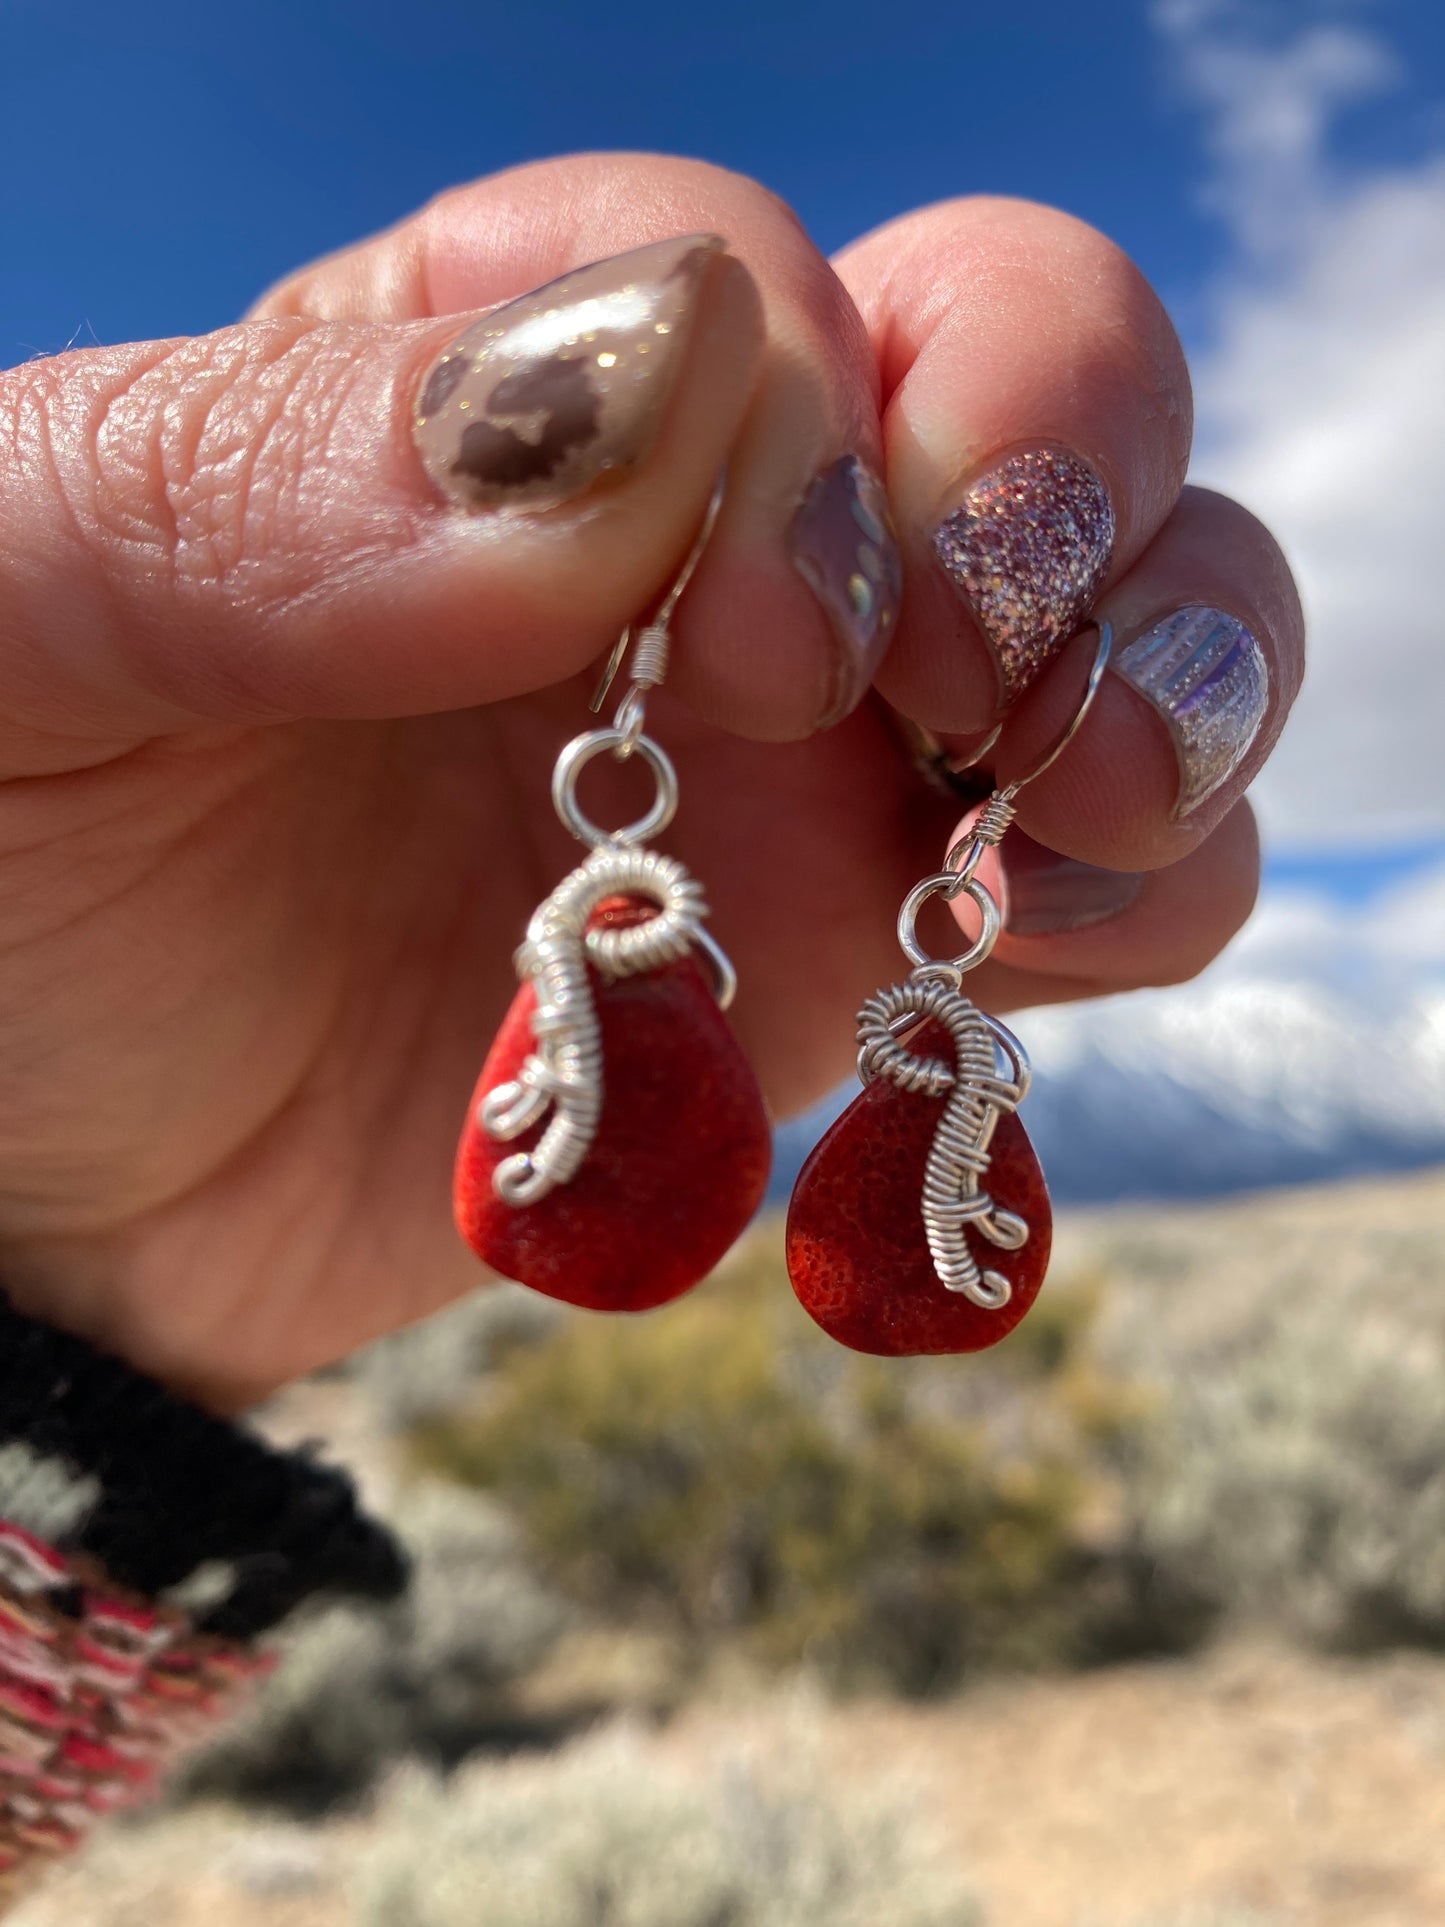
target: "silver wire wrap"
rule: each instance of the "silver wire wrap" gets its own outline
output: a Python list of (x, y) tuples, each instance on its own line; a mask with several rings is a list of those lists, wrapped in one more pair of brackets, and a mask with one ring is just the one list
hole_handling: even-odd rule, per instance
[[(649, 973), (699, 950), (712, 966), (717, 1004), (729, 1007), (738, 981), (731, 962), (704, 927), (707, 907), (700, 884), (675, 860), (636, 846), (668, 827), (679, 801), (676, 772), (662, 747), (644, 733), (647, 693), (664, 682), (671, 647), (670, 620), (700, 558), (720, 511), (723, 483), (720, 477), (692, 549), (649, 625), (624, 630), (609, 657), (591, 707), (598, 712), (631, 648), (629, 684), (610, 726), (587, 732), (565, 745), (553, 770), (552, 795), (559, 818), (573, 836), (595, 847), (538, 908), (514, 957), (519, 978), (536, 991), (532, 1049), (515, 1078), (486, 1092), (477, 1106), (478, 1125), (494, 1140), (510, 1142), (551, 1115), (534, 1149), (502, 1159), (492, 1174), (496, 1197), (513, 1206), (531, 1205), (574, 1178), (595, 1141), (603, 1105), (604, 1071), (601, 1031), (588, 965), (608, 981)], [(636, 755), (650, 769), (657, 789), (652, 808), (628, 825), (608, 832), (581, 809), (576, 787), (586, 765), (605, 751), (620, 763)], [(617, 896), (651, 900), (658, 914), (638, 924), (590, 930), (587, 921), (604, 901)]]
[[(939, 1282), (985, 1309), (999, 1310), (1011, 1300), (1012, 1285), (1001, 1273), (980, 1267), (968, 1244), (970, 1226), (1000, 1249), (1019, 1250), (1031, 1235), (1028, 1222), (996, 1205), (984, 1185), (999, 1117), (1016, 1111), (1030, 1086), (1031, 1074), (1023, 1047), (1006, 1026), (978, 1009), (960, 990), (963, 975), (988, 959), (1003, 929), (999, 904), (977, 873), (985, 854), (998, 846), (1014, 821), (1022, 788), (1053, 766), (1087, 717), (1111, 658), (1114, 634), (1108, 621), (1094, 621), (1099, 639), (1081, 698), (1067, 726), (1030, 770), (990, 794), (967, 833), (949, 850), (942, 870), (921, 880), (905, 898), (897, 920), (900, 946), (915, 968), (907, 981), (876, 992), (858, 1015), (858, 1073), (865, 1084), (880, 1076), (904, 1091), (948, 1097), (926, 1163), (921, 1211), (927, 1242)], [(933, 959), (921, 945), (916, 928), (919, 912), (933, 895), (951, 903), (966, 894), (979, 912), (979, 933), (970, 948), (949, 959)], [(902, 1038), (924, 1020), (945, 1027), (955, 1046), (955, 1064), (911, 1052)], [(929, 762), (959, 775), (969, 766), (949, 763), (939, 745)], [(995, 745), (1001, 725), (975, 753), (975, 760)]]
[[(901, 1090), (948, 1098), (928, 1155), (922, 1195), (922, 1216), (929, 1250), (940, 1283), (985, 1309), (1000, 1310), (1012, 1297), (1010, 1281), (1000, 1273), (979, 1267), (966, 1236), (971, 1225), (999, 1249), (1019, 1250), (1031, 1234), (1025, 1220), (995, 1205), (983, 1184), (990, 1162), (990, 1144), (1000, 1115), (1015, 1111), (1029, 1088), (1029, 1070), (1018, 1043), (945, 978), (918, 972), (906, 982), (875, 992), (858, 1013), (859, 1076), (866, 1083), (881, 1076)], [(955, 1064), (913, 1053), (897, 1033), (929, 1020), (946, 1028), (955, 1044)], [(1000, 1073), (1000, 1051), (1011, 1066), (1012, 1076)]]
[[(532, 1028), (536, 1045), (514, 1080), (496, 1087), (481, 1100), (478, 1119), (489, 1136), (506, 1142), (533, 1127), (551, 1107), (551, 1117), (535, 1149), (502, 1160), (493, 1174), (495, 1193), (510, 1205), (530, 1204), (572, 1180), (594, 1141), (603, 1097), (601, 1030), (587, 969), (588, 961), (608, 980), (646, 973), (686, 956), (698, 940), (707, 908), (700, 885), (675, 859), (624, 845), (605, 845), (569, 874), (535, 912), (515, 959), (520, 980), (532, 982), (538, 1002)], [(614, 896), (645, 897), (658, 905), (658, 915), (633, 926), (587, 930), (588, 919), (601, 903)]]

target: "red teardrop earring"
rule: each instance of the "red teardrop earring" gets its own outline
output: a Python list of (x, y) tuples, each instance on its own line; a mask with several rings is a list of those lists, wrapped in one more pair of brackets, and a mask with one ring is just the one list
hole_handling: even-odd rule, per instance
[[(985, 1349), (1012, 1331), (1034, 1303), (1047, 1270), (1053, 1217), (1043, 1173), (1017, 1111), (1031, 1083), (1026, 1053), (1009, 1029), (962, 995), (962, 978), (988, 958), (1002, 929), (999, 907), (977, 873), (986, 851), (997, 846), (1014, 818), (1019, 791), (1054, 763), (1088, 714), (1113, 650), (1110, 624), (1098, 623), (1099, 643), (1083, 697), (1067, 729), (1035, 768), (992, 794), (969, 834), (950, 850), (943, 870), (922, 880), (905, 900), (898, 922), (899, 942), (914, 968), (907, 979), (870, 996), (858, 1016), (859, 1074), (866, 1087), (818, 1143), (795, 1185), (787, 1226), (787, 1263), (795, 1292), (806, 1310), (830, 1336), (856, 1350), (881, 1355), (960, 1353)], [(980, 913), (980, 933), (969, 950), (951, 960), (932, 960), (919, 944), (915, 922), (924, 903), (935, 894), (950, 902), (966, 893)]]
[[(700, 886), (677, 861), (640, 847), (670, 824), (679, 799), (675, 769), (660, 745), (644, 733), (647, 694), (665, 678), (673, 614), (711, 531), (721, 502), (721, 483), (690, 556), (655, 616), (639, 635), (626, 693), (611, 726), (587, 732), (564, 746), (555, 768), (551, 793), (561, 821), (591, 852), (536, 910), (516, 958), (520, 988), (483, 1068), (457, 1153), (453, 1207), (462, 1236), (492, 1269), (551, 1296), (598, 1310), (640, 1312), (690, 1290), (719, 1261), (761, 1204), (771, 1160), (771, 1127), (757, 1082), (724, 1014), (737, 984), (731, 963), (703, 926), (708, 910)], [(618, 830), (602, 830), (582, 811), (576, 793), (582, 770), (601, 753), (647, 764), (657, 791), (648, 813)], [(630, 628), (618, 641), (592, 706), (599, 710), (633, 640)]]

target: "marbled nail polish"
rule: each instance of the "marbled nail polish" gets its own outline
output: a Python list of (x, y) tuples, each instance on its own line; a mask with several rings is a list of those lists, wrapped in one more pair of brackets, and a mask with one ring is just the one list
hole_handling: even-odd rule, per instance
[(657, 437), (687, 344), (699, 284), (709, 261), (724, 245), (716, 236), (695, 235), (656, 243), (577, 269), (475, 322), (444, 350), (421, 383), (414, 424), (414, 438), (428, 473), (442, 493), (465, 506), (547, 508), (584, 493), (606, 475), (623, 475), (646, 458)]
[(1113, 547), (1115, 523), (1108, 491), (1092, 466), (1067, 450), (1044, 448), (1014, 453), (973, 482), (959, 506), (933, 531), (933, 548), (944, 570), (967, 600), (996, 657), (1002, 707), (1014, 703), (1071, 635), (1091, 605), (1106, 573)]
[(1170, 729), (1179, 758), (1181, 777), (1175, 817), (1187, 816), (1225, 783), (1245, 758), (1263, 722), (1270, 694), (1267, 660), (1256, 638), (1240, 620), (1218, 609), (1194, 605), (1164, 618), (1117, 653), (1114, 665), (1120, 675), (1155, 706)]
[(856, 703), (887, 647), (897, 619), (902, 583), (901, 561), (883, 484), (859, 458), (848, 454), (815, 478), (793, 522), (790, 535), (794, 563), (830, 618), (839, 649), (833, 693), (820, 727), (839, 719)]

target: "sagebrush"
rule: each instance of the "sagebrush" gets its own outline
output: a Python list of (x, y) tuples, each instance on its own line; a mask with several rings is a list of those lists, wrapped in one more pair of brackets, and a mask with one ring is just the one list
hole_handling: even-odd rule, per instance
[(514, 1353), (469, 1410), (417, 1426), (413, 1447), (425, 1467), (493, 1494), (520, 1522), (545, 1569), (581, 1607), (596, 1615), (667, 1628), (696, 1644), (737, 1636), (764, 1660), (809, 1663), (838, 1680), (922, 1693), (948, 1686), (975, 1663), (1029, 1664), (1077, 1656), (1090, 1637), (1098, 1554), (1084, 1526), (1098, 1509), (1099, 1443), (1136, 1423), (1126, 1388), (1107, 1382), (1085, 1359), (1089, 1305), (1084, 1293), (1060, 1294), (991, 1361), (921, 1361), (914, 1367), (851, 1356), (822, 1338), (795, 1307), (771, 1245), (683, 1303), (645, 1320), (567, 1319), (540, 1342)]
[(190, 1764), (180, 1789), (317, 1808), (362, 1789), (388, 1761), (410, 1754), (449, 1764), (485, 1742), (515, 1738), (514, 1687), (543, 1659), (567, 1624), (568, 1612), (556, 1593), (539, 1580), (523, 1549), (517, 1527), (482, 1496), (436, 1482), (420, 1482), (402, 1496), (397, 1523), (415, 1565), (408, 1597), (390, 1609), (336, 1608), (299, 1627), (284, 1643), (282, 1663), (248, 1710)]
[(470, 1769), (445, 1783), (413, 1772), (395, 1786), (379, 1810), (377, 1843), (364, 1851), (352, 1888), (360, 1927), (594, 1927), (896, 1927), (978, 1927), (980, 1915), (945, 1844), (922, 1819), (911, 1787), (885, 1782), (850, 1792), (832, 1790), (805, 1746), (765, 1763), (744, 1753), (702, 1770), (661, 1758), (625, 1729), (614, 1729), (576, 1743), (550, 1759)]
[(1176, 1369), (1167, 1401), (1130, 1478), (1137, 1549), (1169, 1585), (1224, 1614), (1273, 1624), (1310, 1643), (1359, 1651), (1404, 1643), (1445, 1648), (1445, 1349), (1434, 1334), (1365, 1315), (1342, 1322), (1337, 1309), (1296, 1304), (1260, 1321), (1248, 1338)]

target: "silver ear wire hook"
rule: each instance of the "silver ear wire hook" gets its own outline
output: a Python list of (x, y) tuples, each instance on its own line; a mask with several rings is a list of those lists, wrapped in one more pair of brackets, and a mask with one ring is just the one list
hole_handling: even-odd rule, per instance
[[(894, 724), (917, 771), (932, 787), (966, 802), (978, 803), (989, 793), (987, 776), (981, 781), (974, 776), (1004, 734), (1005, 720), (998, 721), (967, 756), (952, 754), (931, 730), (893, 711)], [(1073, 722), (1042, 763), (1010, 787), (1016, 790), (1042, 773), (1065, 748), (1086, 715), (1111, 654), (1113, 638), (1111, 626), (1095, 621), (1092, 625), (1100, 630), (1100, 645), (1081, 704)]]
[[(538, 908), (515, 958), (519, 977), (535, 989), (534, 1047), (516, 1076), (484, 1094), (477, 1109), (478, 1126), (495, 1141), (510, 1141), (547, 1120), (536, 1145), (499, 1161), (492, 1174), (494, 1194), (509, 1205), (531, 1205), (572, 1179), (591, 1150), (601, 1118), (604, 1086), (603, 1042), (591, 977), (609, 980), (649, 973), (698, 951), (710, 967), (716, 1000), (726, 1010), (736, 989), (736, 971), (705, 925), (708, 908), (701, 888), (680, 863), (641, 846), (670, 824), (678, 802), (677, 772), (662, 746), (644, 733), (646, 697), (666, 676), (672, 616), (702, 557), (722, 505), (725, 476), (720, 473), (698, 534), (652, 619), (639, 631), (625, 693), (611, 724), (590, 730), (563, 746), (553, 771), (552, 797), (560, 822), (591, 851)], [(588, 764), (605, 752), (621, 762), (636, 753), (654, 778), (654, 802), (644, 815), (610, 831), (593, 821), (580, 805), (577, 782)], [(652, 905), (654, 914), (637, 924), (593, 926), (594, 913), (616, 896)], [(630, 624), (614, 645), (590, 707), (599, 712), (634, 640)]]
[[(642, 628), (630, 678), (633, 694), (659, 686), (665, 677), (669, 653), (671, 619), (701, 560), (716, 525), (725, 494), (726, 470), (718, 474), (700, 529), (678, 573), (650, 622)], [(599, 714), (633, 643), (635, 624), (627, 625), (612, 648), (589, 706), (592, 713)], [(627, 729), (628, 743), (622, 754), (629, 754), (642, 727), (640, 712), (635, 730)], [(617, 716), (617, 725), (623, 728), (627, 697)]]
[(1042, 758), (1025, 774), (1012, 780), (999, 793), (1012, 797), (1051, 768), (1073, 740), (1091, 710), (1112, 656), (1114, 637), (1112, 625), (1107, 620), (1094, 620), (1092, 624), (1098, 631), (1099, 641), (1084, 690), (1070, 722)]
[[(962, 977), (989, 957), (1003, 928), (998, 902), (976, 873), (985, 853), (999, 844), (1014, 818), (1020, 791), (1054, 765), (1089, 714), (1111, 657), (1114, 633), (1108, 622), (1096, 621), (1100, 639), (1083, 694), (1066, 728), (1028, 772), (993, 790), (968, 833), (952, 847), (941, 871), (922, 880), (906, 897), (898, 918), (898, 941), (913, 968), (906, 981), (879, 991), (864, 1004), (858, 1018), (859, 1074), (865, 1083), (881, 1077), (903, 1090), (946, 1099), (929, 1151), (920, 1198), (921, 1217), (936, 1277), (942, 1286), (985, 1310), (1000, 1311), (1011, 1302), (1014, 1287), (1007, 1272), (983, 1263), (990, 1245), (1002, 1253), (1022, 1249), (1036, 1228), (996, 1202), (987, 1184), (993, 1136), (1000, 1119), (1015, 1112), (1029, 1089), (1030, 1072), (1024, 1047), (1011, 1032), (962, 993)], [(979, 912), (980, 932), (970, 948), (950, 959), (935, 959), (919, 944), (915, 923), (924, 903), (935, 894), (950, 902), (966, 892)], [(925, 1023), (947, 1034), (954, 1060), (920, 1052), (913, 1034)]]
[[(1002, 931), (1002, 919), (992, 895), (976, 876), (985, 853), (998, 846), (1016, 816), (1019, 793), (1055, 764), (1077, 733), (1092, 708), (1112, 656), (1114, 633), (1110, 622), (1096, 620), (1099, 641), (1082, 695), (1067, 726), (1030, 770), (994, 790), (966, 834), (950, 848), (941, 871), (921, 880), (905, 900), (899, 915), (898, 932), (900, 945), (914, 966), (961, 975), (987, 959)], [(980, 934), (968, 950), (950, 960), (933, 960), (917, 941), (916, 919), (924, 903), (937, 894), (949, 903), (968, 893), (980, 912)]]

